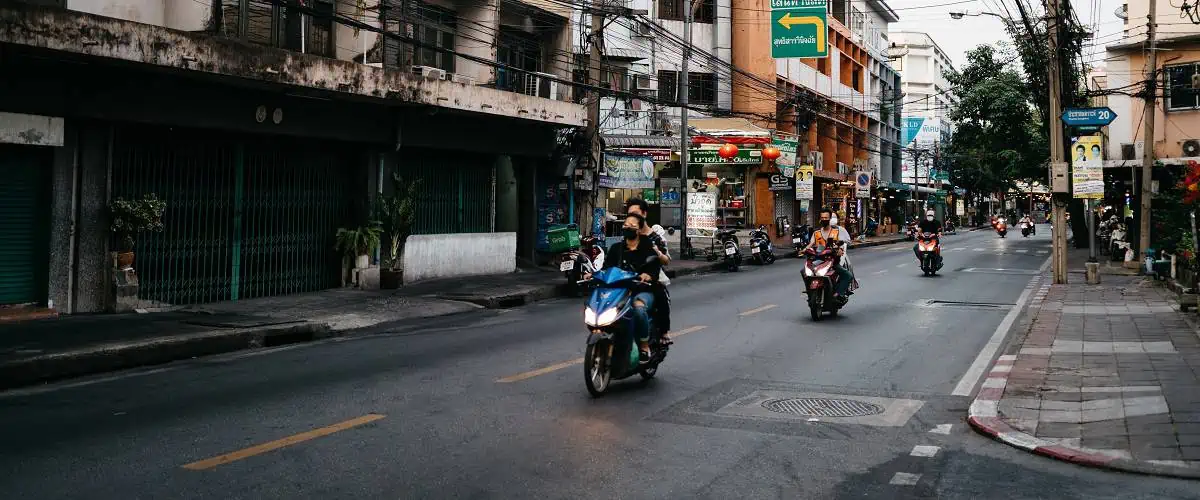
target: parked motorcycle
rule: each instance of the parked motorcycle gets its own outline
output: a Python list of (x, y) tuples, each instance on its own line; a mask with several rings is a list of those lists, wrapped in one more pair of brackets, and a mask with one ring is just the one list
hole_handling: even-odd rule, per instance
[(665, 359), (669, 346), (661, 343), (652, 318), (650, 341), (650, 359), (645, 363), (640, 363), (637, 343), (633, 331), (633, 319), (631, 314), (633, 297), (647, 286), (637, 280), (637, 274), (620, 268), (601, 269), (592, 278), (596, 288), (592, 293), (585, 309), (584, 318), (589, 331), (584, 358), (585, 384), (592, 397), (598, 397), (604, 394), (612, 381), (627, 378), (637, 374), (645, 381), (655, 377), (659, 366)]
[(940, 254), (940, 243), (935, 233), (922, 233), (918, 238), (918, 250), (920, 267), (925, 276), (935, 275), (939, 269), (938, 262), (938, 257)]
[(752, 258), (760, 265), (767, 265), (773, 263), (776, 259), (773, 252), (773, 245), (764, 225), (760, 225), (759, 227), (751, 231), (749, 235), (750, 240), (749, 243)]
[(723, 258), (728, 270), (732, 272), (736, 272), (741, 264), (742, 257), (737, 238), (733, 229), (718, 230), (715, 236), (724, 255)]
[[(803, 252), (806, 259), (803, 272), (807, 302), (813, 321), (820, 321), (824, 312), (828, 312), (832, 316), (836, 316), (840, 310), (848, 301), (847, 297), (835, 297), (834, 292), (839, 276), (834, 270), (834, 265), (838, 257), (832, 246), (819, 250), (811, 248)], [(847, 290), (852, 291), (857, 286), (854, 282)]]
[(996, 222), (994, 226), (997, 233), (1001, 238), (1005, 237), (1007, 233), (1007, 224), (1005, 219), (1001, 218)]
[(942, 231), (946, 234), (956, 234), (956, 228), (953, 222), (949, 220), (947, 220), (944, 225), (944, 230)]
[(917, 231), (917, 224), (915, 221), (909, 223), (906, 228), (906, 241), (914, 241), (916, 237)]
[(1109, 246), (1110, 260), (1114, 262), (1120, 262), (1127, 259), (1126, 253), (1130, 248), (1130, 244), (1127, 240), (1127, 226), (1123, 223), (1117, 223), (1111, 234)]
[(796, 225), (791, 228), (791, 233), (793, 246), (797, 253), (797, 255), (810, 243), (813, 232), (812, 227), (806, 224)]
[(604, 237), (599, 235), (593, 235), (581, 239), (581, 248), (565, 251), (560, 258), (560, 270), (566, 278), (569, 292), (572, 296), (581, 297), (589, 291), (590, 282), (582, 279), (587, 274), (592, 274), (603, 267), (606, 252), (603, 247)]

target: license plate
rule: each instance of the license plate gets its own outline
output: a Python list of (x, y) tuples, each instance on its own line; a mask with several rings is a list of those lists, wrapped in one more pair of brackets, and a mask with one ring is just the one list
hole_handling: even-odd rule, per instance
[(728, 255), (733, 255), (736, 253), (736, 249), (735, 249), (731, 247), (725, 249), (725, 254)]
[(797, 243), (795, 244), (801, 243), (803, 242), (803, 238), (798, 238), (798, 237), (792, 239), (793, 243)]
[(760, 248), (758, 247), (753, 247), (750, 251), (754, 254), (756, 254), (760, 252)]
[(575, 265), (575, 261), (565, 261), (560, 264), (560, 271), (564, 272), (574, 269)]

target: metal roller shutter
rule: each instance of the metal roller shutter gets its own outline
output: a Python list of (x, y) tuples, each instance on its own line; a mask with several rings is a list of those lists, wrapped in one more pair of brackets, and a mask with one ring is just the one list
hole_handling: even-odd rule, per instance
[(45, 244), (46, 229), (43, 214), (49, 207), (44, 206), (46, 169), (41, 168), (38, 151), (29, 146), (0, 145), (0, 305), (32, 303), (41, 301), (44, 286), (46, 249)]

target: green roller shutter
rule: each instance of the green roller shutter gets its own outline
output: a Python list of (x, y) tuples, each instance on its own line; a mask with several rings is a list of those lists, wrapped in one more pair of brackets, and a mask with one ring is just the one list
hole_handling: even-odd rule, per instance
[(46, 278), (46, 219), (43, 214), (50, 208), (45, 202), (47, 167), (41, 163), (42, 151), (32, 146), (0, 145), (0, 305), (31, 303), (44, 301), (44, 282)]

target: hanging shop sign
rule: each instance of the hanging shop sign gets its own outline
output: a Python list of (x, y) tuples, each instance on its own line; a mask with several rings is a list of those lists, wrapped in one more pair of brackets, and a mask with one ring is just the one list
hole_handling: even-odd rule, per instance
[(796, 166), (797, 162), (798, 141), (786, 139), (774, 139), (771, 144), (778, 149), (781, 153), (779, 157), (776, 161), (776, 165), (781, 169)]
[(720, 156), (717, 149), (700, 149), (689, 149), (688, 154), (688, 163), (693, 164), (759, 164), (762, 162), (760, 149), (749, 149), (739, 148), (734, 156), (728, 160)]
[(717, 192), (697, 192), (687, 194), (687, 212), (686, 228), (688, 237), (710, 238), (714, 236), (718, 225), (717, 204)]
[(796, 200), (810, 200), (814, 199), (814, 189), (813, 185), (814, 169), (814, 165), (801, 165), (796, 171), (795, 184)]
[(604, 171), (600, 173), (599, 187), (621, 189), (652, 189), (656, 187), (654, 178), (655, 172), (653, 160), (647, 156), (636, 156), (605, 153), (603, 163)]
[(769, 175), (769, 183), (768, 187), (770, 191), (793, 191), (795, 188), (794, 179), (781, 173), (777, 173)]
[(661, 148), (620, 148), (607, 150), (633, 156), (647, 156), (656, 162), (668, 162), (672, 160), (672, 150)]

